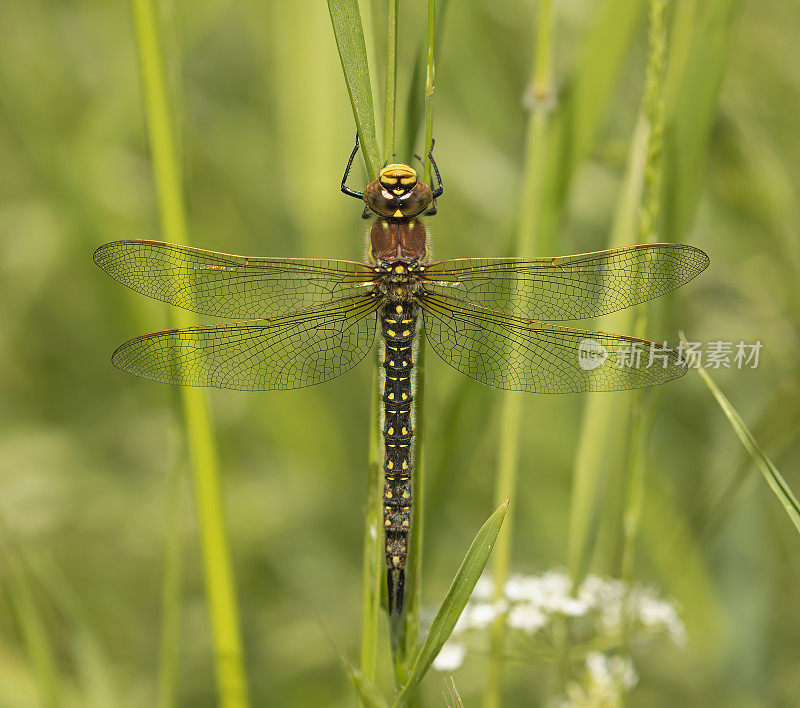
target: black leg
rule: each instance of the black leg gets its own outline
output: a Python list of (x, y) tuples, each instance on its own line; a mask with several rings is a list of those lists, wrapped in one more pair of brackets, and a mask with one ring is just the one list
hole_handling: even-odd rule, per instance
[(353, 163), (354, 159), (359, 147), (358, 136), (358, 131), (356, 133), (355, 145), (350, 155), (341, 184), (341, 191), (346, 195), (359, 199), (363, 199), (363, 194), (346, 186), (346, 182)]
[(431, 146), (428, 155), (436, 177), (438, 185), (433, 191), (434, 207), (434, 214), (435, 212), (435, 199), (442, 195), (444, 189), (440, 174), (434, 158), (433, 157), (433, 150), (435, 141), (432, 138)]
[(371, 218), (375, 215), (366, 204), (365, 204), (364, 208), (362, 212), (361, 218), (365, 220)]

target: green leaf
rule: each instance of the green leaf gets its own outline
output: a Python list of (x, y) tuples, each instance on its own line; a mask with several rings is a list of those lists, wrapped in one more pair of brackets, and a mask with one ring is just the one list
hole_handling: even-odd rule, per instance
[(357, 127), (366, 168), (371, 179), (376, 179), (378, 166), (381, 162), (376, 137), (374, 107), (366, 48), (361, 17), (357, 0), (328, 0), (329, 10), (346, 83)]
[(510, 500), (507, 500), (498, 507), (481, 528), (473, 541), (429, 630), (425, 641), (415, 661), (407, 682), (395, 700), (393, 706), (403, 706), (416, 690), (453, 629), (485, 567), (503, 523)]
[[(759, 446), (746, 424), (727, 398), (716, 385), (704, 368), (698, 367), (698, 372), (728, 419), (734, 431), (751, 457), (782, 505), (797, 529), (800, 533), (800, 504), (787, 483), (774, 464)], [(686, 340), (681, 332), (681, 338), (685, 346)]]

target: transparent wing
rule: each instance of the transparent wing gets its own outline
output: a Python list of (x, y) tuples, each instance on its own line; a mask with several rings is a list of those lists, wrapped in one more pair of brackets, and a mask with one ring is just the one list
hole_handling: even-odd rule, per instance
[(117, 367), (141, 377), (165, 383), (245, 390), (282, 390), (306, 387), (330, 380), (353, 368), (371, 349), (375, 337), (376, 321), (375, 312), (380, 303), (379, 297), (362, 296), (325, 307), (298, 312), (288, 316), (219, 325), (168, 330), (140, 336), (121, 345), (111, 357)]
[(422, 293), (416, 297), (423, 311), (424, 332), (432, 347), (443, 360), (462, 373), (495, 388), (541, 393), (558, 393), (623, 390), (661, 384), (682, 376), (686, 370), (680, 363), (676, 352), (647, 341), (625, 336), (547, 325), (483, 309), (446, 297)]
[(432, 264), (425, 268), (426, 290), (456, 297), (478, 306), (528, 318), (547, 321), (580, 320), (616, 311), (660, 296), (690, 281), (707, 267), (709, 259), (703, 251), (688, 245), (663, 243), (639, 245), (585, 254), (550, 258), (519, 259), (509, 258), (485, 259), (455, 259)]
[(355, 297), (368, 290), (374, 279), (374, 271), (369, 265), (352, 261), (256, 258), (220, 253), (179, 245), (147, 240), (114, 241), (95, 250), (94, 261), (114, 279), (141, 294), (202, 314), (236, 318), (258, 318), (293, 312), (348, 297)]

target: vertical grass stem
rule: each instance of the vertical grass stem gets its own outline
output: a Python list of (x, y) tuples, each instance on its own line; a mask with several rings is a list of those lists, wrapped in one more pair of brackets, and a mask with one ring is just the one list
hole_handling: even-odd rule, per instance
[[(213, 637), (215, 666), (220, 704), (225, 708), (242, 708), (249, 705), (248, 693), (229, 545), (226, 532), (213, 428), (207, 399), (202, 389), (181, 388), (185, 431), (193, 471), (209, 612)], [(188, 243), (188, 233), (182, 193), (182, 178), (173, 131), (173, 119), (159, 32), (159, 21), (154, 0), (131, 0), (143, 89), (143, 97), (152, 156), (162, 233), (167, 240), (182, 243)], [(172, 325), (189, 326), (194, 319), (187, 313), (171, 312)]]
[[(546, 150), (549, 118), (552, 102), (552, 66), (553, 0), (540, 0), (536, 21), (536, 44), (533, 54), (530, 85), (526, 98), (530, 111), (528, 122), (520, 217), (514, 255), (521, 256), (547, 251), (549, 244), (541, 244), (537, 227), (537, 218), (545, 198)], [(519, 394), (508, 392), (503, 395), (501, 414), (501, 429), (498, 454), (498, 469), (495, 488), (495, 503), (500, 504), (504, 499), (513, 498), (516, 490), (519, 462), (519, 430), (522, 411), (522, 400)], [(500, 703), (505, 637), (505, 617), (498, 617), (490, 630), (489, 668), (484, 704), (488, 708), (496, 708)], [(492, 571), (496, 600), (501, 597), (508, 574), (513, 536), (513, 523), (507, 523), (505, 531), (497, 540), (492, 561)]]

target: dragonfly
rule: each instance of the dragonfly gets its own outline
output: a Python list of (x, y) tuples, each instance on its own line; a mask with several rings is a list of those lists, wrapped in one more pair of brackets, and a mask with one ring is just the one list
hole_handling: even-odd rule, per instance
[[(644, 244), (577, 255), (528, 258), (461, 258), (429, 262), (427, 257), (428, 232), (423, 218), (434, 215), (444, 188), (431, 146), (428, 155), (436, 180), (427, 185), (409, 164), (388, 163), (361, 192), (346, 185), (359, 145), (357, 136), (341, 182), (341, 192), (363, 202), (362, 216), (368, 220), (372, 263), (343, 260), (239, 256), (151, 240), (124, 240), (105, 244), (96, 250), (93, 261), (114, 279), (141, 294), (198, 313), (237, 320), (229, 323), (158, 331), (133, 338), (115, 349), (112, 364), (137, 376), (170, 384), (259, 391), (295, 389), (324, 383), (352, 369), (373, 350), (378, 331), (381, 350), (381, 428), (384, 441), (383, 525), (389, 614), (401, 614), (413, 507), (415, 358), (421, 337), (452, 368), (484, 384), (500, 389), (546, 394), (614, 391), (659, 385), (681, 377), (687, 369), (676, 352), (635, 337), (577, 329), (557, 323), (592, 318), (654, 299), (690, 281), (709, 265), (708, 255), (694, 246), (669, 243)], [(630, 365), (631, 350), (660, 352), (655, 364), (646, 355), (638, 365)]]

